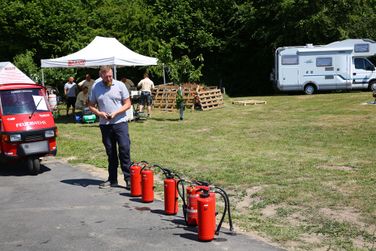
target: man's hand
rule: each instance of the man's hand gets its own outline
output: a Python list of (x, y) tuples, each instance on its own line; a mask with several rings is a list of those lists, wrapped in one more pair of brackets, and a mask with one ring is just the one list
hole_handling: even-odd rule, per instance
[(112, 119), (112, 118), (111, 114), (104, 112), (98, 112), (98, 116), (102, 117), (103, 118), (108, 120)]

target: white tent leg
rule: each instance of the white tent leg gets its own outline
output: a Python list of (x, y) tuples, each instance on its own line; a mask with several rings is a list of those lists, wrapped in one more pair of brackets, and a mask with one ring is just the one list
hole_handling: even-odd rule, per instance
[(114, 67), (114, 79), (117, 80), (117, 76), (116, 65), (112, 66)]
[(166, 84), (165, 73), (165, 69), (164, 62), (162, 66), (163, 68), (163, 83)]
[(42, 82), (42, 86), (45, 86), (44, 79), (44, 72), (42, 67), (41, 71), (42, 79), (41, 84)]

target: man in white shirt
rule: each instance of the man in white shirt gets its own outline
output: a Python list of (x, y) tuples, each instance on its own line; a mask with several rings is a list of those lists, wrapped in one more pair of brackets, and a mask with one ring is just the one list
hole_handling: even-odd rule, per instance
[(148, 117), (150, 117), (151, 111), (152, 97), (151, 92), (153, 88), (154, 90), (154, 85), (153, 81), (150, 80), (147, 73), (144, 74), (144, 79), (143, 79), (138, 83), (137, 87), (140, 88), (141, 93), (140, 102), (140, 112), (142, 112), (145, 105), (146, 104), (147, 105)]
[(68, 117), (69, 109), (72, 105), (72, 113), (74, 116), (75, 112), (75, 106), (76, 100), (77, 86), (75, 82), (73, 77), (69, 77), (68, 80), (68, 81), (64, 86), (64, 93), (67, 99), (66, 100), (67, 107), (66, 110), (66, 114)]

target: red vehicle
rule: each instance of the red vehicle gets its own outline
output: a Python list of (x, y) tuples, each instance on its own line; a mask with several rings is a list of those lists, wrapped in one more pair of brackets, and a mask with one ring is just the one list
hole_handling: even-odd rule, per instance
[(51, 110), (49, 105), (45, 87), (37, 84), (23, 73), (10, 62), (0, 62), (0, 156), (0, 160), (5, 161), (25, 161), (26, 165), (30, 172), (36, 174), (40, 172), (40, 157), (50, 155), (56, 155), (57, 149), (56, 142), (57, 130)]

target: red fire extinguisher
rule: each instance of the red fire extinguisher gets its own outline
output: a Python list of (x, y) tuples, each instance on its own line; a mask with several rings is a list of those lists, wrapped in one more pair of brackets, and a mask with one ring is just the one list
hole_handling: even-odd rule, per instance
[(208, 190), (203, 190), (200, 194), (198, 199), (197, 200), (198, 222), (198, 239), (201, 241), (210, 241), (214, 239), (215, 226), (216, 224), (215, 202), (214, 198)]
[(146, 161), (140, 161), (142, 162), (134, 163), (130, 168), (131, 187), (130, 192), (131, 192), (131, 196), (136, 197), (140, 196), (142, 195), (141, 176), (141, 169), (148, 164)]
[[(212, 192), (205, 190), (202, 191), (198, 200), (198, 239), (201, 241), (210, 241), (214, 239), (214, 234), (218, 235), (225, 217), (226, 213), (228, 214), (230, 229), (231, 234), (235, 234), (233, 230), (232, 220), (230, 210), (230, 205), (228, 196), (226, 192), (221, 188), (213, 186), (214, 192)], [(223, 199), (225, 204), (224, 209), (221, 219), (216, 229), (216, 214), (215, 210), (216, 210), (215, 194), (219, 194)]]
[[(178, 213), (178, 190), (177, 186), (178, 182), (180, 179), (179, 175), (175, 174), (170, 170), (166, 168), (161, 168), (161, 169), (165, 175), (164, 186), (164, 199), (165, 213), (168, 215), (174, 215)], [(176, 176), (177, 178), (174, 177)]]
[[(184, 180), (179, 180), (177, 185), (178, 187), (178, 192), (180, 197), (181, 197), (183, 204), (183, 212), (186, 224), (189, 226), (197, 226), (198, 222), (197, 201), (199, 195), (202, 190), (209, 190), (209, 187), (207, 183), (203, 182), (193, 181), (195, 182), (188, 182)], [(184, 188), (184, 183), (190, 183), (190, 184), (186, 189), (186, 191)], [(187, 195), (185, 195), (185, 191), (186, 192)], [(182, 189), (179, 188), (182, 187)]]
[(144, 166), (141, 170), (141, 183), (142, 197), (142, 202), (149, 203), (149, 202), (153, 202), (154, 198), (154, 179), (153, 170), (151, 170), (150, 166)]

